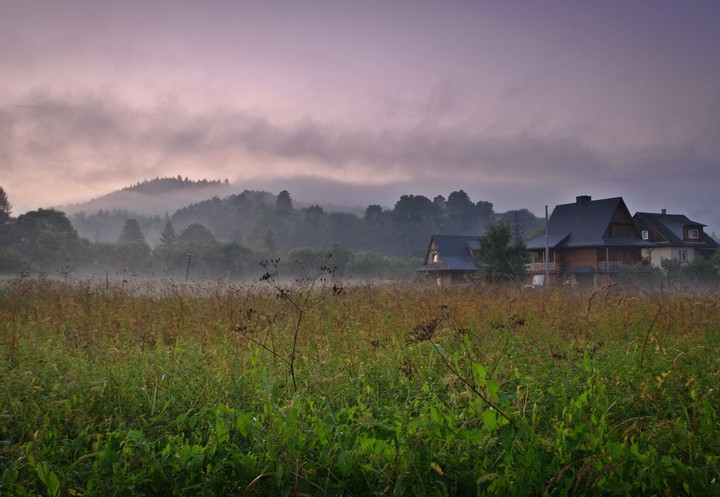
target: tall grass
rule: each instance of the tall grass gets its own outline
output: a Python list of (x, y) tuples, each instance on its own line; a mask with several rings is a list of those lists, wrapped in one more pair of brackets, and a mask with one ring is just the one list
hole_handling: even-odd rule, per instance
[(322, 286), (312, 288), (314, 305), (303, 307), (301, 327), (296, 310), (271, 287), (223, 282), (182, 284), (168, 280), (160, 284), (136, 280), (115, 283), (19, 279), (6, 283), (0, 291), (1, 356), (0, 417), (0, 493), (7, 495), (707, 495), (719, 494), (718, 418), (720, 370), (720, 297), (711, 294), (687, 295), (605, 288), (594, 291), (563, 289), (540, 291), (501, 287), (441, 288), (409, 285), (355, 285), (338, 292)]

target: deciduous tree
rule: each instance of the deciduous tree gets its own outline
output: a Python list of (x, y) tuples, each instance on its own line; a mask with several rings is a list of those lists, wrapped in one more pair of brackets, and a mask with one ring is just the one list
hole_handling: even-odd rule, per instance
[(181, 232), (179, 237), (179, 241), (189, 243), (210, 243), (215, 242), (215, 238), (207, 228), (201, 224), (197, 223), (193, 223)]
[(487, 282), (506, 282), (520, 280), (525, 276), (525, 266), (527, 251), (521, 240), (518, 244), (513, 240), (510, 226), (505, 222), (500, 222), (489, 226), (485, 236), (480, 241), (480, 246), (478, 256), (483, 265), (481, 269), (481, 274)]
[(287, 215), (291, 213), (293, 209), (292, 199), (289, 192), (287, 190), (283, 190), (277, 196), (275, 205), (277, 213), (281, 215)]

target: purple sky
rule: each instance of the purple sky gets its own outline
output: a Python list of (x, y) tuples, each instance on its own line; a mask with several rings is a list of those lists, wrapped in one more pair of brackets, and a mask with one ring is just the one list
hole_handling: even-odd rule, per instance
[(720, 229), (720, 1), (544, 1), (414, 0), (192, 1), (0, 0), (0, 184), (6, 191), (17, 215), (27, 210), (86, 200), (158, 175), (229, 180), (240, 189), (289, 190), (295, 199), (356, 205), (379, 203), (390, 207), (403, 194), (445, 195), (462, 188), (474, 199), (492, 201), (497, 211), (525, 207), (541, 215), (545, 204), (572, 202), (576, 195), (623, 196), (631, 211), (668, 209)]

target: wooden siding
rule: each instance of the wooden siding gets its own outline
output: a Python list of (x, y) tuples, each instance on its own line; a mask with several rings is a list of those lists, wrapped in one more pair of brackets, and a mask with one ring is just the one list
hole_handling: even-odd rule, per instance
[(561, 264), (564, 271), (571, 271), (578, 266), (589, 266), (595, 269), (598, 267), (597, 248), (588, 248), (586, 249), (577, 249), (558, 252), (558, 254), (561, 258)]
[(630, 215), (628, 211), (619, 206), (614, 212), (612, 218), (613, 221), (632, 221), (632, 217)]

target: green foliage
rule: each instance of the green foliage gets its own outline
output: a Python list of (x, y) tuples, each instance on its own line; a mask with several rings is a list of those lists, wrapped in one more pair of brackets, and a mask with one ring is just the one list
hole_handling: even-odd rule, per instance
[(7, 194), (4, 189), (0, 186), (0, 227), (6, 223), (11, 219), (12, 209), (12, 205), (9, 201)]
[(525, 265), (527, 257), (527, 252), (522, 240), (513, 240), (510, 225), (504, 221), (489, 226), (485, 236), (480, 239), (480, 246), (477, 256), (481, 262), (480, 273), (486, 281), (496, 282), (520, 281), (525, 275)]
[(353, 257), (347, 266), (347, 275), (360, 279), (391, 280), (399, 280), (408, 279), (413, 269), (402, 259), (394, 257), (388, 257), (372, 252), (361, 252)]
[(160, 246), (167, 246), (172, 244), (178, 241), (178, 236), (171, 221), (167, 221), (161, 233), (160, 240)]
[(55, 270), (68, 267), (79, 262), (87, 259), (88, 250), (88, 244), (81, 240), (64, 213), (51, 209), (40, 209), (23, 214), (3, 227), (4, 249), (4, 258), (6, 266), (10, 270), (23, 259), (27, 262), (30, 269), (46, 270)]
[(215, 242), (215, 238), (209, 230), (199, 223), (193, 223), (183, 230), (179, 236), (178, 241), (190, 244), (206, 244)]
[(165, 177), (161, 178), (157, 177), (151, 180), (145, 180), (134, 185), (123, 189), (123, 190), (139, 192), (149, 194), (158, 194), (175, 192), (181, 189), (184, 190), (193, 189), (200, 190), (204, 188), (213, 187), (229, 186), (229, 182), (226, 178), (224, 181), (203, 179), (201, 180), (192, 180), (186, 177), (184, 180), (180, 174), (176, 177)]
[(720, 280), (720, 276), (717, 265), (714, 261), (702, 257), (698, 257), (693, 261), (686, 265), (683, 269), (684, 274), (692, 281), (706, 283), (716, 283)]
[(677, 259), (669, 259), (663, 258), (661, 261), (661, 266), (668, 280), (673, 281), (677, 280), (680, 276), (682, 268), (682, 263)]
[(137, 220), (133, 219), (127, 219), (124, 224), (121, 233), (119, 237), (118, 242), (125, 243), (145, 243), (145, 238), (141, 231), (140, 226)]
[(292, 198), (290, 194), (287, 190), (283, 190), (277, 195), (275, 203), (275, 209), (277, 214), (284, 216), (289, 215), (293, 210)]
[(720, 281), (720, 265), (717, 260), (719, 256), (716, 254), (711, 260), (703, 257), (699, 257), (688, 263), (684, 263), (676, 259), (662, 259), (661, 264), (666, 280), (670, 283), (692, 287), (715, 285)]
[[(369, 205), (363, 216), (347, 212), (334, 212), (326, 207), (317, 205), (295, 209), (289, 192), (283, 191), (276, 195), (270, 193), (247, 190), (224, 198), (216, 197), (183, 207), (164, 219), (159, 216), (148, 217), (125, 211), (101, 211), (91, 214), (81, 212), (73, 215), (73, 223), (81, 236), (97, 243), (115, 241), (127, 218), (136, 219), (147, 241), (154, 246), (167, 244), (173, 237), (163, 242), (163, 232), (169, 221), (178, 233), (194, 224), (203, 225), (217, 241), (237, 241), (257, 251), (268, 251), (276, 256), (298, 247), (325, 248), (337, 242), (354, 253), (371, 252), (388, 257), (400, 257), (406, 260), (424, 255), (428, 241), (433, 234), (482, 234), (487, 226), (496, 219), (492, 204), (484, 201), (475, 202), (462, 190), (451, 192), (446, 200), (441, 194), (432, 201), (421, 195), (402, 195), (392, 209), (384, 210), (380, 205)], [(182, 178), (162, 178), (139, 184), (132, 188), (145, 193), (172, 191), (202, 185)], [(522, 219), (530, 224), (531, 214), (524, 210), (528, 214)], [(209, 186), (218, 186), (210, 181)]]
[[(134, 279), (108, 286), (94, 282), (21, 278), (4, 282), (0, 289), (0, 494), (5, 495), (380, 495), (716, 495), (720, 472), (718, 452), (719, 301), (716, 294), (620, 293), (616, 286), (590, 292), (558, 290), (523, 292), (510, 287), (439, 289), (406, 285), (348, 286), (338, 295), (304, 284), (279, 282), (275, 289), (226, 283), (150, 286)], [(289, 362), (296, 368), (297, 388), (293, 388)]]

